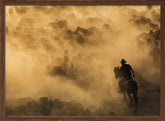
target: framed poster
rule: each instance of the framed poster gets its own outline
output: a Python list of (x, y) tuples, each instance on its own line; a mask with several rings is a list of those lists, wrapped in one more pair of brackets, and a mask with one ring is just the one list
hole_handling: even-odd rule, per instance
[(154, 0), (124, 1), (91, 1), (63, 1), (57, 0), (53, 1), (27, 1), (7, 0), (1, 2), (2, 14), (1, 23), (2, 27), (1, 32), (1, 85), (0, 102), (1, 106), (0, 115), (0, 119), (5, 120), (37, 120), (78, 120), (76, 121), (87, 120), (91, 121), (99, 120), (103, 121), (112, 120), (164, 120), (164, 114), (165, 110), (163, 93), (164, 87), (164, 43), (165, 27), (163, 22), (164, 18), (165, 3), (162, 0), (158, 1)]

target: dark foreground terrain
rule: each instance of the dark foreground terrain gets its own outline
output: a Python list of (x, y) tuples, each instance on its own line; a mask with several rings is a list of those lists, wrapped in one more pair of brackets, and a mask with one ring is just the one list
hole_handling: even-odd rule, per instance
[[(122, 110), (124, 111), (119, 111), (121, 107), (121, 106), (118, 106), (122, 104), (116, 104), (116, 102), (110, 102), (106, 104), (105, 105), (106, 108), (99, 109), (94, 112), (87, 108), (84, 108), (81, 104), (74, 102), (68, 102), (62, 101), (58, 99), (50, 99), (47, 97), (42, 97), (38, 100), (36, 101), (30, 98), (23, 98), (15, 100), (7, 100), (6, 103), (7, 107), (6, 108), (6, 115), (9, 116), (89, 116), (93, 115), (100, 116), (107, 116), (105, 115), (114, 116), (118, 116), (122, 115), (129, 116), (133, 115), (136, 116), (136, 115), (141, 116), (156, 116), (160, 115), (160, 89), (159, 84), (148, 83), (147, 81), (143, 80), (142, 80), (138, 82), (139, 89), (138, 92), (139, 101), (138, 108), (138, 112), (136, 113), (131, 109), (126, 106), (122, 105)], [(113, 104), (113, 106), (109, 106)]]
[(139, 85), (139, 94), (138, 92), (139, 98), (139, 102), (138, 111), (137, 115), (141, 115), (143, 116), (148, 115), (146, 116), (160, 115), (160, 86), (147, 83), (147, 81), (145, 84), (145, 82)]

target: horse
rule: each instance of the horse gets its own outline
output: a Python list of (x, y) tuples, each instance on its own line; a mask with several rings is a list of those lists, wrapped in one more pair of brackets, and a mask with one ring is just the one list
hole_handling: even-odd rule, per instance
[[(134, 106), (135, 112), (137, 112), (138, 98), (137, 93), (138, 89), (137, 82), (135, 80), (131, 79), (124, 81), (121, 86), (121, 94), (122, 92), (124, 96), (123, 98), (123, 102), (127, 101), (127, 97), (125, 96), (128, 96), (130, 100), (129, 106), (131, 107), (134, 100)], [(120, 80), (122, 79), (122, 75), (120, 73), (120, 68), (118, 67), (114, 67), (115, 78)]]

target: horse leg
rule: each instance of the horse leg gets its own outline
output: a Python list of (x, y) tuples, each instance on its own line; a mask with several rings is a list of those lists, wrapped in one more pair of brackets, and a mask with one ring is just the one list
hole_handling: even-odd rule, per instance
[(126, 100), (126, 95), (124, 91), (124, 93), (123, 102), (127, 101)]
[(132, 100), (131, 93), (127, 92), (127, 94), (130, 100), (129, 105), (130, 108), (132, 104)]
[(138, 101), (137, 92), (133, 94), (134, 99), (135, 103), (134, 106), (135, 104), (135, 112), (137, 112)]

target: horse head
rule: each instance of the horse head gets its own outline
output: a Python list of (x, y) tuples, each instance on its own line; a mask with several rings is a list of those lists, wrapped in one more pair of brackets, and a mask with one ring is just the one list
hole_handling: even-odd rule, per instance
[(119, 74), (120, 68), (118, 67), (114, 67), (115, 78), (118, 79), (120, 76), (120, 72)]

